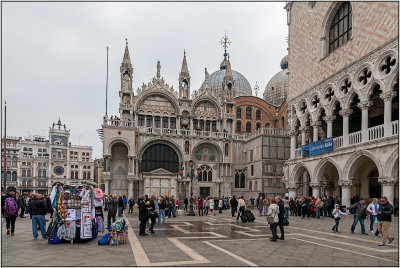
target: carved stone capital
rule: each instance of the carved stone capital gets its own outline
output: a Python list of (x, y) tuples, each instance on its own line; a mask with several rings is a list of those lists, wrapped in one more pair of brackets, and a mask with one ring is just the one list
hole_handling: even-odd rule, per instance
[(357, 105), (359, 109), (360, 108), (361, 110), (368, 109), (373, 104), (372, 101), (364, 101), (366, 102), (361, 102)]
[(342, 117), (349, 116), (350, 116), (351, 113), (352, 115), (353, 110), (351, 109), (344, 109), (339, 112), (339, 113)]
[(322, 118), (328, 123), (332, 123), (336, 118), (336, 116), (334, 115), (328, 115), (330, 116), (326, 116)]
[(287, 132), (289, 136), (295, 136), (296, 135), (296, 131), (294, 130), (290, 130)]
[(310, 185), (312, 187), (319, 187), (322, 185), (318, 182), (310, 182), (309, 186)]
[(351, 180), (339, 180), (338, 183), (340, 186), (351, 186), (353, 185), (353, 181)]
[(298, 187), (296, 184), (292, 183), (288, 183), (287, 185), (286, 183), (286, 187), (290, 192), (290, 190), (294, 190), (297, 191)]
[(384, 100), (385, 101), (392, 101), (393, 98), (397, 95), (395, 91), (387, 91), (389, 92), (385, 92), (381, 94), (380, 93), (380, 98)]
[(398, 180), (398, 178), (396, 177), (380, 177), (379, 179), (378, 177), (378, 182), (383, 185), (389, 186), (393, 186)]
[(312, 122), (311, 123), (312, 128), (313, 127), (317, 127), (323, 124), (322, 123), (321, 121), (314, 121)]
[(308, 129), (308, 127), (306, 126), (301, 126), (300, 128), (299, 126), (299, 131), (302, 132), (306, 132)]

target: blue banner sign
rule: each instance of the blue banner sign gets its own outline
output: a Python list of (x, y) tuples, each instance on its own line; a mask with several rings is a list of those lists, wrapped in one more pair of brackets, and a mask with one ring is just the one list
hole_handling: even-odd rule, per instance
[(332, 137), (304, 145), (301, 148), (301, 156), (304, 157), (318, 155), (330, 152), (334, 151), (333, 150), (333, 138)]

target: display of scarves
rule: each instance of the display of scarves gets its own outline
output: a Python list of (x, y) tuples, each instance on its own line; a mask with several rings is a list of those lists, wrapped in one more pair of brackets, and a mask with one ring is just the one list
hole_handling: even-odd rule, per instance
[(80, 196), (82, 197), (81, 204), (81, 224), (80, 237), (81, 239), (85, 239), (92, 238), (92, 205), (90, 191), (85, 188), (83, 188), (81, 193)]
[(64, 222), (67, 216), (66, 204), (65, 202), (63, 188), (62, 186), (59, 186), (58, 207), (58, 216), (59, 216), (61, 221)]

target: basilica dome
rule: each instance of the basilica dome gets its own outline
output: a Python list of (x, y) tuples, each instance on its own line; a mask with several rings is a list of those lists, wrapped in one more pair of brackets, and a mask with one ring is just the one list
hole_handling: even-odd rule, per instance
[(264, 100), (268, 103), (278, 107), (285, 101), (287, 97), (289, 77), (288, 72), (288, 57), (287, 55), (281, 60), (280, 65), (282, 70), (273, 76), (269, 81), (265, 89), (263, 96)]
[[(232, 70), (233, 80), (234, 78), (234, 84), (233, 88), (235, 97), (246, 95), (252, 95), (252, 89), (249, 82), (248, 81), (243, 75), (238, 72), (234, 70)], [(211, 91), (222, 92), (222, 88), (223, 80), (225, 76), (226, 69), (221, 69), (217, 71), (216, 71), (211, 74), (210, 74), (208, 82), (208, 87)], [(201, 87), (203, 89), (206, 85), (206, 81), (204, 81)]]

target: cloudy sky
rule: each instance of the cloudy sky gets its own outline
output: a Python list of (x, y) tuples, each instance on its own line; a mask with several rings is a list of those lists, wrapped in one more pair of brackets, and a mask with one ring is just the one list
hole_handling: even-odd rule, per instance
[(106, 56), (106, 46), (110, 46), (109, 57), (109, 99), (108, 114), (118, 114), (120, 79), (119, 67), (122, 60), (126, 37), (128, 38), (131, 60), (134, 68), (133, 85), (135, 90), (144, 83), (149, 82), (156, 73), (157, 60), (161, 61), (161, 74), (167, 83), (178, 89), (178, 75), (181, 67), (184, 48), (186, 51), (189, 70), (191, 74), (191, 91), (198, 89), (204, 79), (204, 70), (206, 66), (210, 74), (219, 69), (219, 65), (223, 58), (223, 48), (219, 43), (225, 32), (232, 43), (228, 49), (233, 69), (243, 74), (254, 88), (256, 80), (260, 88), (260, 98), (268, 81), (280, 69), (279, 64), (283, 56), (287, 54), (287, 31), (285, 2), (245, 3), (125, 3), (53, 3), (2, 2), (2, 89), (3, 99), (7, 100), (7, 135), (11, 136), (48, 135), (49, 127), (60, 118), (71, 131), (71, 143), (76, 144), (93, 146), (94, 157), (102, 157), (102, 145), (96, 131), (101, 125), (105, 110)]

